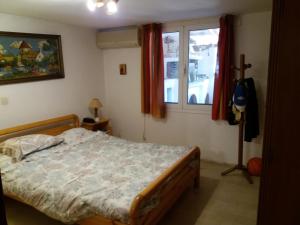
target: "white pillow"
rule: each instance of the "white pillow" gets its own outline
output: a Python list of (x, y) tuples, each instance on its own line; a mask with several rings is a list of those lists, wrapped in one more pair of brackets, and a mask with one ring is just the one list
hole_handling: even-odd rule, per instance
[(28, 135), (12, 138), (9, 139), (0, 144), (0, 153), (8, 156), (12, 157), (14, 161), (20, 161), (30, 154), (59, 144), (63, 142), (64, 141), (62, 138), (48, 135), (40, 134), (34, 134), (32, 135)]
[(65, 131), (61, 134), (56, 137), (58, 137), (63, 138), (65, 143), (68, 144), (77, 144), (83, 141), (87, 138), (92, 136), (95, 135), (96, 132), (91, 131), (84, 128), (72, 128), (72, 129)]

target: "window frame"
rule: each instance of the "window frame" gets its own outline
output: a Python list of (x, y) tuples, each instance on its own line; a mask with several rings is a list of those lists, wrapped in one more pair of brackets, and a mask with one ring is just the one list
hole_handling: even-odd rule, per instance
[(185, 65), (184, 65), (186, 69), (185, 70), (183, 85), (182, 90), (183, 88), (183, 101), (183, 109), (186, 110), (190, 110), (194, 111), (197, 110), (206, 111), (210, 111), (212, 107), (212, 104), (188, 104), (188, 88), (189, 84), (188, 83), (189, 63), (189, 37), (190, 31), (213, 29), (219, 28), (219, 24), (218, 26), (200, 25), (192, 25), (188, 26), (185, 26), (184, 33), (184, 40), (185, 44), (184, 49), (184, 56), (185, 62), (184, 60)]
[(212, 29), (219, 28), (219, 23), (217, 18), (211, 18), (207, 20), (201, 20), (185, 21), (178, 23), (164, 24), (163, 29), (163, 33), (179, 32), (179, 78), (178, 103), (169, 103), (165, 102), (167, 106), (167, 110), (170, 111), (187, 113), (191, 113), (210, 114), (212, 109), (212, 105), (200, 104), (194, 105), (188, 104), (188, 80), (187, 78), (189, 66), (188, 67), (189, 47), (189, 32), (195, 30)]

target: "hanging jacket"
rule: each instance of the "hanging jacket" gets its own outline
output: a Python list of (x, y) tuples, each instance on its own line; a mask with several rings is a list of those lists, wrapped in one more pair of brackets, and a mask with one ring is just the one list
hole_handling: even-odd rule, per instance
[(251, 142), (253, 138), (256, 138), (259, 134), (259, 121), (258, 104), (257, 99), (255, 86), (253, 78), (247, 78), (244, 80), (247, 91), (247, 101), (245, 117), (245, 133), (244, 140), (247, 142)]
[[(237, 120), (236, 115), (236, 110), (233, 110), (237, 108), (234, 106), (233, 97), (229, 100), (228, 109), (227, 107), (228, 114), (227, 112), (228, 116), (227, 120), (230, 125), (235, 125), (239, 124), (239, 120)], [(233, 89), (232, 96), (234, 96), (235, 88), (236, 90), (237, 80), (234, 81)]]

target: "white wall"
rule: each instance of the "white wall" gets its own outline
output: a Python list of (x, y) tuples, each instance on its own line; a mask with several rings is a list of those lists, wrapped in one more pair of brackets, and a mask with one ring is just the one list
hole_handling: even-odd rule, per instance
[(0, 14), (0, 30), (5, 31), (35, 33), (56, 34), (62, 35), (62, 43), (65, 74), (65, 79), (5, 85), (0, 85), (0, 97), (8, 97), (8, 105), (0, 105), (0, 129), (24, 123), (53, 117), (70, 113), (75, 113), (81, 116), (85, 116), (90, 115), (87, 108), (89, 102), (92, 97), (98, 97), (104, 100), (103, 76), (101, 76), (102, 62), (100, 51), (96, 46), (96, 31), (79, 27), (61, 24), (35, 19), (5, 14)]
[[(141, 94), (141, 81), (140, 76), (141, 66), (140, 48), (133, 49), (121, 49), (107, 50), (103, 51), (103, 58), (105, 86), (105, 97), (106, 112), (112, 120), (113, 129), (115, 134), (124, 138), (137, 141), (143, 141), (144, 122), (146, 142), (153, 142), (176, 145), (199, 145), (202, 151), (202, 158), (209, 160), (220, 162), (233, 163), (237, 162), (237, 150), (238, 130), (238, 126), (230, 126), (225, 122), (213, 122), (209, 113), (169, 112), (166, 120), (155, 120), (148, 116), (144, 117), (140, 110)], [(264, 111), (266, 94), (267, 74), (270, 29), (271, 25), (271, 12), (263, 12), (239, 16), (236, 26), (236, 54), (245, 53), (247, 62), (252, 63), (253, 67), (249, 72), (254, 78), (256, 82), (261, 118)], [(245, 159), (252, 156), (261, 155), (262, 145), (262, 135), (250, 144), (245, 144)], [(128, 76), (120, 76), (118, 70), (119, 64), (127, 63)]]

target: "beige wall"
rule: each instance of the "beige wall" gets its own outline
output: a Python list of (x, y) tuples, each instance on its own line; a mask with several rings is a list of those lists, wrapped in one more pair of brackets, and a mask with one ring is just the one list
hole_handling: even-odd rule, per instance
[[(202, 158), (219, 162), (234, 163), (237, 161), (237, 150), (238, 126), (230, 126), (225, 122), (215, 122), (210, 119), (210, 112), (195, 113), (179, 112), (169, 112), (166, 120), (162, 121), (155, 120), (148, 116), (144, 118), (143, 114), (140, 113), (141, 90), (140, 81), (140, 48), (133, 49), (121, 49), (107, 50), (103, 51), (103, 55), (105, 87), (105, 100), (106, 112), (112, 120), (113, 129), (115, 134), (121, 137), (136, 141), (143, 141), (144, 123), (146, 142), (153, 142), (176, 145), (198, 145), (202, 150)], [(253, 76), (256, 82), (261, 118), (264, 112), (266, 93), (269, 41), (271, 22), (271, 12), (263, 12), (239, 16), (236, 26), (236, 54), (245, 53), (247, 62), (252, 63), (254, 67), (247, 74)], [(245, 159), (252, 156), (261, 155), (262, 143), (262, 135), (252, 143), (245, 145)], [(128, 76), (120, 76), (118, 70), (118, 66), (123, 63), (127, 63)]]
[(26, 122), (49, 118), (70, 113), (75, 113), (81, 116), (89, 115), (87, 108), (89, 101), (92, 97), (98, 97), (103, 98), (104, 92), (101, 69), (102, 67), (101, 63), (102, 61), (100, 51), (96, 46), (96, 31), (73, 26), (66, 25), (35, 19), (4, 14), (0, 14), (0, 30), (5, 31), (37, 33), (54, 34), (60, 34), (62, 38), (63, 55), (64, 61), (65, 79), (25, 83), (0, 86), (0, 97), (4, 97), (8, 98), (8, 105), (0, 105), (0, 128), (8, 127)]

